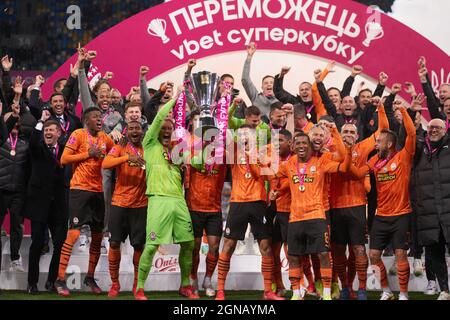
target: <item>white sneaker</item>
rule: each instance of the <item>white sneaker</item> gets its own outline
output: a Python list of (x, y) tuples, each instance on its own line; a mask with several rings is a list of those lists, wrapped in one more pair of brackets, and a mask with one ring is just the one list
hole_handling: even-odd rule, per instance
[(426, 290), (424, 292), (425, 295), (433, 295), (437, 294), (437, 285), (435, 281), (431, 280), (427, 282), (429, 283), (428, 284)]
[(409, 300), (409, 297), (407, 293), (400, 293), (399, 295), (399, 299), (397, 300)]
[(259, 245), (257, 240), (254, 240), (253, 242), (252, 251), (254, 252), (251, 252), (255, 255), (261, 256)]
[(237, 255), (241, 255), (245, 254), (246, 250), (246, 245), (245, 241), (238, 241), (234, 254)]
[(205, 292), (206, 296), (211, 297), (215, 297), (215, 291), (212, 286), (211, 279), (212, 278), (209, 278), (205, 277), (202, 286), (204, 290), (205, 288)]
[(397, 262), (395, 259), (394, 262), (389, 269), (389, 274), (394, 276), (397, 275)]
[(78, 250), (81, 252), (86, 252), (87, 249), (89, 244), (89, 240), (86, 234), (82, 233), (79, 237), (79, 245)]
[(437, 300), (450, 300), (450, 294), (448, 292), (442, 291), (439, 296)]
[(420, 277), (423, 276), (424, 271), (424, 267), (421, 259), (414, 259), (413, 266), (413, 273), (416, 277)]
[(25, 271), (22, 265), (22, 261), (21, 256), (19, 259), (11, 261), (11, 263), (9, 271), (14, 272), (25, 272)]
[(106, 254), (108, 253), (107, 244), (109, 242), (109, 238), (105, 237), (103, 237), (101, 244), (101, 254)]
[(394, 294), (392, 292), (388, 291), (383, 291), (381, 296), (380, 299), (381, 300), (394, 300), (395, 298)]

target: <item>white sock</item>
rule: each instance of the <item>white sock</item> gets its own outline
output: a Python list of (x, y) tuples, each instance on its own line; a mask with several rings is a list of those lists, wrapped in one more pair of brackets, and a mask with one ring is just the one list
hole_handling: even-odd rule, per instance
[(331, 294), (331, 288), (324, 288), (323, 291), (323, 295), (326, 296), (332, 295)]
[(203, 285), (206, 287), (210, 287), (211, 285), (211, 279), (210, 277), (206, 277), (205, 276)]
[(390, 293), (392, 293), (391, 289), (388, 287), (384, 288), (382, 288), (383, 292)]
[(293, 295), (296, 296), (300, 296), (300, 289), (297, 289), (293, 290)]

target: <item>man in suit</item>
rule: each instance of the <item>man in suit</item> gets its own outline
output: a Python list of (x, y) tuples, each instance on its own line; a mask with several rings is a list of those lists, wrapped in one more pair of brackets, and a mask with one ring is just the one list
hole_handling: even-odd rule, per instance
[(39, 275), (39, 262), (44, 241), (44, 235), (47, 225), (50, 230), (53, 242), (53, 253), (48, 273), (48, 277), (45, 288), (50, 291), (54, 291), (54, 283), (57, 277), (61, 250), (67, 231), (68, 212), (65, 199), (64, 176), (64, 168), (61, 164), (60, 160), (64, 145), (59, 141), (61, 134), (60, 122), (50, 119), (51, 115), (48, 110), (43, 110), (41, 118), (33, 130), (30, 142), (30, 148), (32, 163), (32, 170), (27, 192), (27, 212), (31, 221), (32, 243), (30, 247), (29, 258), (28, 286), (27, 291), (30, 295), (39, 293), (37, 286)]

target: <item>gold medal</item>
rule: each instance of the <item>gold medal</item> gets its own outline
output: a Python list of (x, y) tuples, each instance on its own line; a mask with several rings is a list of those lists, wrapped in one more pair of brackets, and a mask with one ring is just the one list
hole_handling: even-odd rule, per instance
[(300, 185), (299, 188), (299, 189), (301, 192), (305, 192), (306, 189), (304, 185)]
[(15, 148), (14, 150), (13, 148), (10, 152), (10, 155), (14, 157), (16, 154)]
[(252, 178), (252, 176), (250, 172), (246, 172), (245, 177), (245, 178), (250, 179)]

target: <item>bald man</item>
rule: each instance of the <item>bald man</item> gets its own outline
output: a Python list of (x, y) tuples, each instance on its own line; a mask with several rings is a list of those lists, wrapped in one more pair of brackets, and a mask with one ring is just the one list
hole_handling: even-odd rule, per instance
[(414, 175), (414, 186), (417, 197), (417, 228), (419, 245), (425, 246), (426, 254), (431, 261), (431, 272), (435, 274), (441, 290), (438, 300), (450, 300), (448, 281), (448, 274), (445, 255), (445, 247), (450, 248), (450, 142), (448, 134), (446, 134), (446, 123), (440, 119), (434, 119), (429, 122), (427, 133), (423, 141), (418, 142), (415, 160)]

